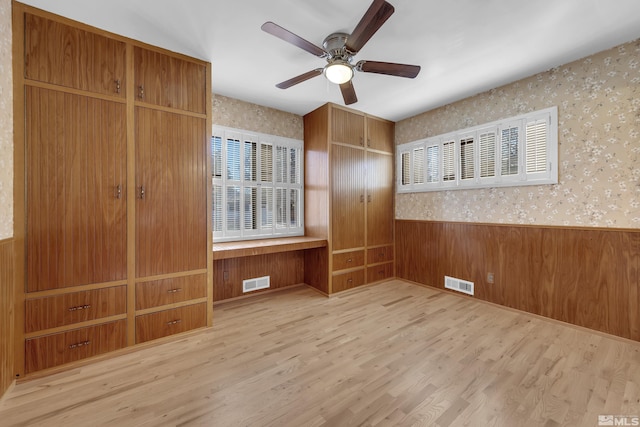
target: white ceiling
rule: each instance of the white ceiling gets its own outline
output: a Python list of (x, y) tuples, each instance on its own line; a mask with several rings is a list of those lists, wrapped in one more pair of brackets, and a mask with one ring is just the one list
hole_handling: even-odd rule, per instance
[[(388, 0), (395, 8), (395, 12), (355, 58), (420, 65), (423, 69), (415, 80), (358, 72), (353, 81), (359, 100), (352, 108), (395, 121), (552, 68), (640, 37), (640, 0)], [(264, 32), (259, 27), (266, 21), (272, 21), (317, 45), (329, 34), (338, 31), (351, 32), (369, 6), (370, 0), (65, 0), (23, 0), (23, 2), (106, 30), (209, 61), (213, 63), (213, 89), (215, 93), (302, 115), (327, 102), (343, 103), (339, 88), (320, 76), (286, 90), (276, 89), (275, 84), (324, 65), (325, 61)]]

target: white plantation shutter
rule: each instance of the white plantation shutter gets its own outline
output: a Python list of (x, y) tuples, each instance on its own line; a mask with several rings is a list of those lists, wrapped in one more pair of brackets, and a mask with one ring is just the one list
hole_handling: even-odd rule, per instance
[(410, 152), (403, 152), (401, 155), (401, 185), (411, 185), (410, 174)]
[(261, 229), (269, 229), (273, 228), (273, 219), (274, 215), (273, 200), (273, 187), (262, 187), (261, 190), (260, 209), (261, 207)]
[(301, 184), (300, 171), (300, 164), (301, 150), (296, 148), (290, 148), (290, 184)]
[(222, 185), (213, 184), (213, 208), (212, 212), (213, 220), (213, 232), (221, 232), (223, 229), (223, 189)]
[(226, 209), (226, 220), (227, 218), (226, 226), (227, 230), (232, 231), (240, 231), (240, 186), (227, 186)]
[(287, 182), (287, 155), (288, 150), (286, 147), (276, 146), (276, 160), (275, 164), (276, 174), (276, 183), (283, 183)]
[(211, 147), (212, 156), (213, 208), (212, 212), (214, 236), (214, 241), (237, 240), (252, 238), (271, 237), (275, 235), (304, 235), (303, 190), (303, 141), (258, 134), (251, 134), (238, 130), (214, 126)]
[(397, 192), (410, 192), (439, 191), (452, 188), (482, 188), (550, 184), (558, 183), (558, 135), (557, 106), (545, 109), (420, 140), (398, 145), (396, 149), (397, 167), (399, 171), (397, 186)]
[(240, 141), (236, 139), (227, 139), (227, 148), (226, 152), (227, 158), (226, 164), (227, 174), (227, 180), (240, 181)]
[(257, 214), (258, 216), (257, 201), (257, 187), (244, 187), (243, 205), (244, 213), (243, 211), (244, 225), (243, 223), (244, 230), (256, 230), (258, 227), (258, 221)]
[(538, 121), (527, 123), (526, 128), (526, 153), (525, 151), (526, 162), (525, 160), (527, 174), (541, 172), (546, 172), (547, 166), (547, 120), (538, 120)]
[(443, 147), (442, 159), (443, 163), (443, 181), (448, 182), (456, 180), (455, 167), (455, 141), (444, 142)]
[(439, 181), (439, 163), (440, 159), (439, 157), (440, 147), (437, 145), (427, 146), (427, 183), (434, 183)]
[(282, 188), (276, 188), (276, 228), (283, 228), (287, 226), (287, 198), (286, 189)]
[(260, 154), (261, 152), (260, 167), (260, 181), (265, 182), (273, 182), (273, 145), (263, 143), (259, 146), (261, 147)]
[(291, 227), (300, 227), (300, 197), (301, 189), (291, 189), (290, 192), (289, 207), (289, 211), (290, 217), (289, 219)]
[(214, 136), (212, 139), (211, 149), (213, 158), (212, 167), (212, 173), (214, 177), (222, 177), (222, 170), (223, 172), (222, 163), (222, 138), (218, 136)]
[(425, 151), (423, 147), (419, 148), (413, 150), (413, 184), (420, 184), (424, 183), (425, 172), (424, 167)]
[(479, 133), (479, 153), (480, 177), (482, 178), (495, 177), (496, 149), (496, 135), (495, 131), (489, 131)]
[(244, 144), (244, 181), (257, 181), (257, 142), (245, 141)]
[(474, 138), (471, 137), (460, 140), (460, 172), (462, 180), (469, 180), (475, 178), (474, 155)]
[(519, 153), (519, 127), (513, 126), (502, 129), (500, 146), (501, 148), (501, 176), (516, 175), (519, 173), (518, 163)]

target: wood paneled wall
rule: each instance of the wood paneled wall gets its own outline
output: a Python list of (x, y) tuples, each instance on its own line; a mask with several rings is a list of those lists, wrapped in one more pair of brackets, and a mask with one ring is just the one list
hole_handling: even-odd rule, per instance
[(9, 239), (0, 241), (0, 398), (11, 384), (14, 378), (14, 305), (15, 301), (14, 282), (14, 246), (13, 239)]
[(304, 283), (304, 251), (287, 252), (243, 257), (219, 260), (213, 261), (214, 275), (213, 281), (214, 293), (214, 302), (246, 295), (254, 295), (262, 291), (254, 291), (246, 294), (242, 293), (242, 284), (243, 280), (266, 276), (270, 276), (270, 287), (266, 290), (271, 290)]
[[(640, 341), (640, 230), (590, 229), (555, 227), (476, 224), (397, 220), (396, 225), (397, 277), (443, 289), (445, 275), (474, 282), (476, 298), (611, 334)], [(494, 273), (494, 284), (487, 282), (488, 273)]]

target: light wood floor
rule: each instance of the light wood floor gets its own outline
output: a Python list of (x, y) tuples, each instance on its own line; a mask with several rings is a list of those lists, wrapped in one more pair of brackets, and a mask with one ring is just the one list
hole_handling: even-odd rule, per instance
[(4, 399), (0, 407), (0, 426), (170, 426), (174, 425), (237, 426), (345, 426), (349, 425), (456, 426), (598, 426), (598, 415), (640, 415), (640, 345), (400, 281), (389, 281), (328, 299), (304, 287), (215, 307), (215, 327), (187, 338), (17, 385)]

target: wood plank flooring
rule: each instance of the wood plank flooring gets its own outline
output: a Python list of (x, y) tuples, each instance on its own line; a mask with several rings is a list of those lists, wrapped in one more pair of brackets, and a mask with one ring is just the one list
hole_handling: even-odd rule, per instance
[(0, 402), (0, 425), (5, 426), (348, 426), (598, 426), (598, 415), (640, 415), (640, 343), (626, 341), (405, 282), (394, 280), (327, 298), (305, 287), (215, 306), (213, 328), (172, 342), (17, 385)]

